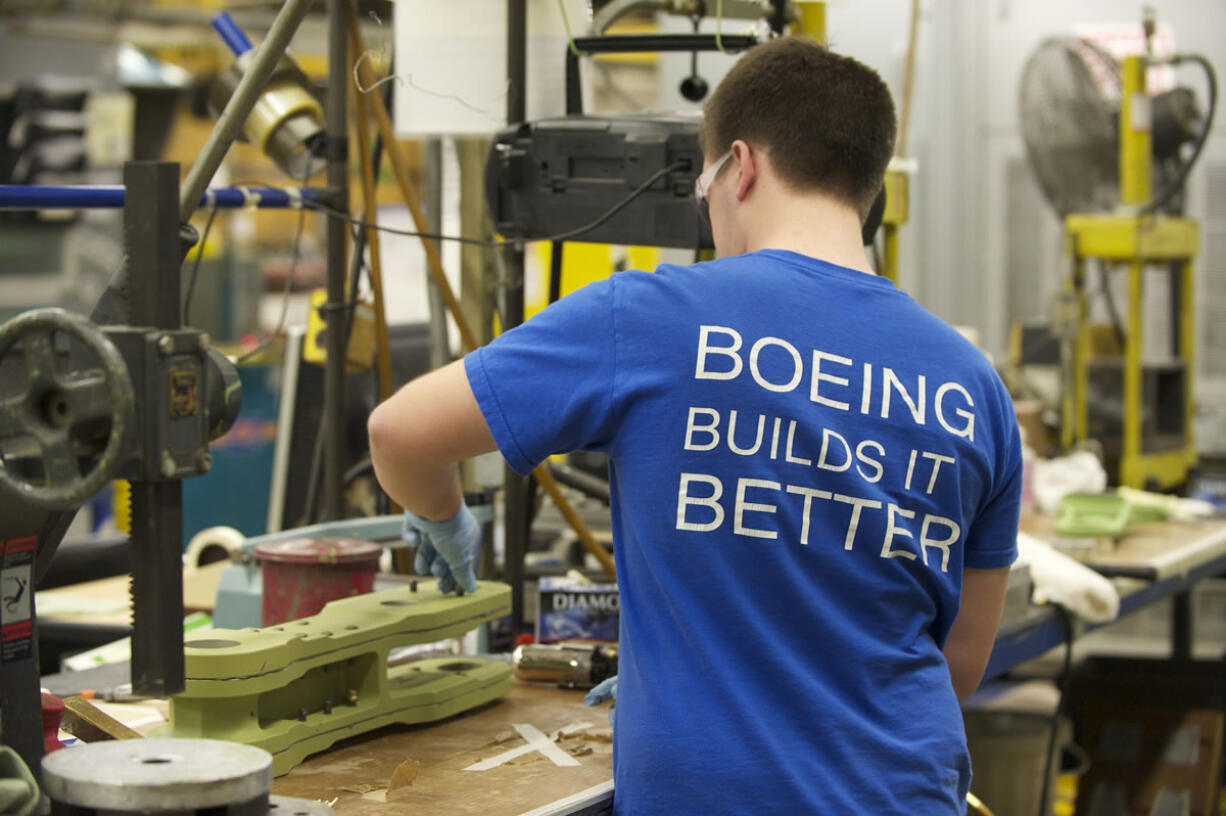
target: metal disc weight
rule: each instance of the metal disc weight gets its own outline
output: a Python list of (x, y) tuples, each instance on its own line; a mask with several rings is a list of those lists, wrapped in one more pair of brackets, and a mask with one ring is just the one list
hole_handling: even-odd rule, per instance
[(151, 738), (92, 743), (55, 752), (43, 758), (43, 788), (53, 802), (94, 810), (137, 813), (188, 812), (267, 799), (272, 779), (272, 755), (263, 749), (222, 740)]

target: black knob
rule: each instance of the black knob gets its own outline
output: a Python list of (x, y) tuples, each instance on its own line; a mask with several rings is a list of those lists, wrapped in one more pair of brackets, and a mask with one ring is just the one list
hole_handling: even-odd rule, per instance
[(683, 79), (680, 86), (680, 92), (683, 97), (690, 101), (697, 102), (705, 98), (709, 89), (708, 83), (700, 76), (694, 74)]

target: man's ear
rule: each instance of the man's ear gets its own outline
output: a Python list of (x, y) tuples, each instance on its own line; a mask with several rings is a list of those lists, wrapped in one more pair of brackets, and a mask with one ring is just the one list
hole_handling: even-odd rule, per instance
[(756, 153), (750, 145), (743, 140), (735, 140), (732, 145), (733, 156), (738, 161), (738, 174), (736, 182), (736, 197), (738, 201), (743, 201), (753, 186), (760, 170)]

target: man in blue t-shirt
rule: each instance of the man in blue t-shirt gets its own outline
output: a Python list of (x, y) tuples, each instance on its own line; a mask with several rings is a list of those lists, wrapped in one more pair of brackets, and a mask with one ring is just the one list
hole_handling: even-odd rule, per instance
[(373, 460), (381, 483), (436, 548), (423, 548), (417, 562), (441, 577), (440, 589), (472, 586), (479, 531), (462, 504), (456, 462), (496, 448), (522, 474), (553, 453), (585, 448), (608, 453), (615, 552), (621, 596), (620, 666), (614, 750), (616, 811), (625, 814), (810, 813), (963, 814), (971, 774), (958, 702), (978, 685), (994, 638), (1017, 533), (1021, 464), (1019, 437), (1010, 398), (984, 355), (869, 267), (861, 243), (861, 224), (881, 186), (897, 126), (888, 90), (873, 70), (808, 42), (788, 37), (757, 46), (740, 59), (706, 105), (703, 129), (704, 167), (695, 195), (710, 214), (718, 261), (620, 274), (581, 289), (468, 357), (411, 383), (377, 409), (370, 421)]

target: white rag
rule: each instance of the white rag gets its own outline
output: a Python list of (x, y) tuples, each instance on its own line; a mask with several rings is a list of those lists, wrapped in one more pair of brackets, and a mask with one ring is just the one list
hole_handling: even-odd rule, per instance
[(1059, 604), (1086, 621), (1101, 623), (1118, 618), (1120, 599), (1115, 586), (1105, 577), (1055, 549), (1048, 543), (1019, 531), (1018, 540), (1019, 560), (1029, 564), (1034, 587), (1032, 599), (1036, 603), (1052, 603)]
[(1037, 506), (1042, 512), (1051, 514), (1057, 512), (1064, 497), (1076, 493), (1100, 494), (1107, 488), (1107, 474), (1097, 457), (1088, 451), (1079, 451), (1064, 457), (1048, 460), (1037, 460), (1034, 464), (1033, 490)]

